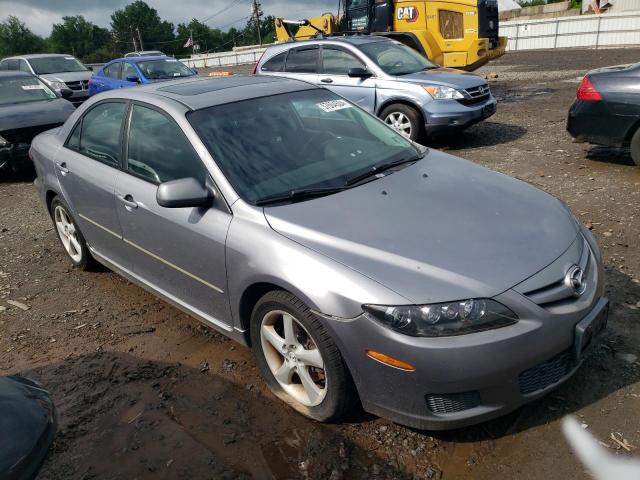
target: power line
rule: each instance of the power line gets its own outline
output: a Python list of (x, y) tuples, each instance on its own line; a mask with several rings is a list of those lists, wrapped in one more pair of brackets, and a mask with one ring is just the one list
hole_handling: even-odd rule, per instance
[(225, 12), (231, 8), (233, 6), (234, 6), (242, 1), (243, 0), (234, 0), (228, 4), (220, 10), (211, 15), (203, 20), (202, 19), (202, 23), (205, 23), (211, 19)]

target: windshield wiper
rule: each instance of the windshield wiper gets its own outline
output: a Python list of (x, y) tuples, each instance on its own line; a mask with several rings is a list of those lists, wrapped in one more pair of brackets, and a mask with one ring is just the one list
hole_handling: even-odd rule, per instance
[(287, 193), (270, 195), (262, 198), (255, 201), (255, 205), (259, 206), (277, 203), (321, 196), (332, 194), (346, 189), (346, 186), (339, 186), (337, 187), (305, 188), (305, 189), (292, 190)]
[(346, 180), (345, 186), (351, 186), (361, 181), (379, 174), (382, 172), (404, 164), (416, 162), (424, 157), (426, 153), (420, 153), (419, 155), (409, 158), (402, 158), (402, 159), (378, 165), (372, 167), (368, 170), (361, 174), (355, 176)]

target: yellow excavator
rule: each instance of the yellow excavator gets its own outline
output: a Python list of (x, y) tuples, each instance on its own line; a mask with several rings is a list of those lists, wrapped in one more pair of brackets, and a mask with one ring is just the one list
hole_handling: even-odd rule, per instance
[(505, 53), (507, 37), (498, 37), (498, 0), (345, 0), (338, 5), (338, 16), (328, 12), (321, 16), (299, 21), (276, 18), (276, 34), (279, 42), (307, 39), (319, 36), (368, 34), (391, 37), (417, 50), (438, 65), (467, 70), (472, 70)]

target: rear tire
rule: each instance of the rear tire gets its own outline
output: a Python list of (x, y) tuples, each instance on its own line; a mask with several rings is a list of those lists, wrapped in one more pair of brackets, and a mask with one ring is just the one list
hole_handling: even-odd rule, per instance
[(640, 128), (638, 128), (632, 138), (630, 146), (631, 157), (634, 163), (638, 166), (640, 166)]
[(258, 301), (253, 310), (250, 330), (252, 343), (257, 365), (268, 386), (276, 396), (304, 415), (317, 421), (326, 422), (334, 420), (351, 410), (356, 402), (355, 388), (347, 367), (336, 345), (318, 317), (298, 298), (286, 291), (276, 290), (266, 294)]
[(91, 270), (97, 265), (91, 254), (84, 238), (75, 220), (71, 214), (69, 208), (66, 204), (60, 197), (56, 196), (52, 200), (50, 208), (50, 212), (57, 235), (62, 245), (67, 256), (74, 266), (82, 270)]
[(385, 123), (402, 135), (413, 141), (418, 142), (422, 140), (424, 133), (424, 123), (421, 114), (414, 108), (404, 104), (397, 103), (386, 106), (379, 116)]

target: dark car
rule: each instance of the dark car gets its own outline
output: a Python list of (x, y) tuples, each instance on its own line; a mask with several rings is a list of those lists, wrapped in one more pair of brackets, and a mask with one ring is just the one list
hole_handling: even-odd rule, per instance
[(574, 138), (591, 143), (616, 147), (630, 146), (632, 160), (640, 167), (640, 63), (635, 64), (606, 67), (588, 72), (582, 81), (577, 91), (577, 98), (569, 110), (567, 126), (567, 130)]
[(54, 405), (49, 393), (36, 382), (23, 377), (13, 376), (11, 377), (0, 377), (0, 478), (4, 480), (27, 480), (35, 478), (48, 452), (56, 431), (56, 418)]
[[(37, 77), (28, 73), (16, 71), (0, 72), (0, 171), (7, 170), (17, 171), (29, 165), (28, 152), (32, 139), (41, 132), (60, 126), (75, 110), (74, 106), (67, 100), (59, 97), (56, 93)], [(71, 95), (71, 90), (63, 89), (60, 94), (67, 96)]]

